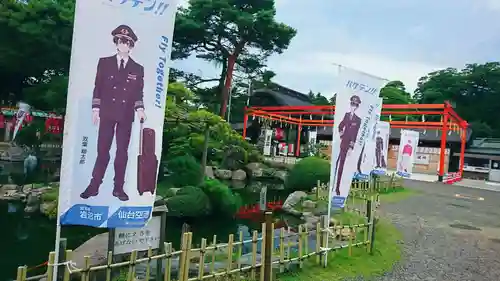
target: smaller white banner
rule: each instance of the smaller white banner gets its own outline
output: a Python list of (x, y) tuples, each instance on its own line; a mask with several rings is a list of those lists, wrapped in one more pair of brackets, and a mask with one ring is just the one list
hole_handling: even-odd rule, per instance
[(265, 156), (269, 156), (271, 155), (272, 139), (273, 130), (269, 129), (266, 129), (265, 132), (264, 144), (263, 153)]
[(390, 132), (390, 123), (388, 122), (380, 121), (377, 123), (376, 130), (375, 144), (374, 163), (375, 167), (372, 174), (380, 175), (384, 175), (387, 173), (388, 151), (389, 140)]
[(419, 133), (415, 131), (407, 130), (402, 130), (401, 134), (401, 138), (399, 147), (397, 163), (397, 175), (402, 176), (400, 177), (410, 178), (412, 173), (412, 169), (415, 162), (416, 153), (418, 145), (419, 137)]

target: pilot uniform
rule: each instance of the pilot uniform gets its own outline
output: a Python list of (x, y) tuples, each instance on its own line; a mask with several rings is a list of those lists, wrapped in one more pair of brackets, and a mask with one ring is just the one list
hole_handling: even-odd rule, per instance
[[(343, 170), (347, 155), (348, 151), (353, 149), (357, 138), (361, 123), (361, 118), (354, 113), (347, 112), (338, 127), (341, 139), (340, 146), (339, 154), (336, 163), (336, 188), (335, 190), (338, 197), (340, 194), (340, 185), (343, 173)], [(358, 107), (361, 102), (359, 96), (353, 95), (350, 99), (351, 105)]]
[[(97, 195), (110, 160), (110, 150), (114, 136), (116, 144), (116, 154), (114, 162), (114, 183), (113, 196), (117, 197), (122, 201), (128, 201), (128, 196), (124, 191), (125, 176), (128, 159), (128, 149), (136, 110), (144, 108), (143, 98), (144, 74), (144, 68), (130, 57), (121, 57), (117, 54), (112, 56), (99, 59), (93, 94), (92, 109), (99, 109), (99, 125), (97, 145), (97, 156), (92, 174), (92, 178), (87, 188), (80, 196), (85, 199)], [(133, 46), (138, 39), (130, 27), (121, 25), (111, 32), (114, 39), (127, 40)]]
[(378, 136), (376, 138), (376, 147), (375, 151), (376, 157), (376, 168), (386, 168), (386, 166), (384, 158), (382, 153), (383, 149), (383, 141), (382, 137)]

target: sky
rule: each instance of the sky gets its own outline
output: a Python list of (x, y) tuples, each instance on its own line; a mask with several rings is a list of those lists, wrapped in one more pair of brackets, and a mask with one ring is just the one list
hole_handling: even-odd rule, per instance
[[(430, 72), (449, 67), (461, 68), (468, 63), (483, 63), (489, 61), (500, 61), (500, 0), (310, 0), (306, 1), (286, 0), (276, 0), (277, 20), (293, 27), (297, 30), (297, 34), (283, 54), (270, 56), (267, 67), (278, 74), (272, 81), (306, 94), (310, 90), (331, 97), (335, 91), (335, 79), (338, 74), (338, 64), (391, 80), (401, 80), (410, 92), (414, 91), (420, 78)], [(212, 64), (193, 58), (174, 62), (173, 67), (209, 78), (217, 77), (219, 69)]]

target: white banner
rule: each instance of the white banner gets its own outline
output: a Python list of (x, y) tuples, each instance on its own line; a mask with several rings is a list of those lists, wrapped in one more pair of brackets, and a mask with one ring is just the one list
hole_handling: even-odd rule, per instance
[(376, 133), (375, 144), (374, 163), (375, 167), (373, 173), (377, 175), (385, 175), (387, 172), (388, 150), (389, 141), (390, 133), (390, 122), (378, 121), (376, 128)]
[(379, 98), (380, 88), (385, 84), (386, 80), (348, 69), (343, 69), (339, 75), (339, 80), (342, 86), (336, 98), (335, 122), (333, 128), (332, 143), (331, 170), (329, 196), (329, 212), (332, 207), (339, 208), (343, 207), (346, 199), (349, 193), (350, 186), (355, 173), (361, 150), (367, 139), (369, 130), (369, 124), (372, 117), (376, 112), (375, 108)]
[(309, 131), (308, 134), (309, 152), (310, 156), (313, 156), (316, 151), (315, 152), (315, 148), (317, 140), (317, 131)]
[(263, 154), (266, 156), (270, 156), (271, 154), (272, 140), (273, 130), (269, 129), (266, 129), (265, 132), (264, 141)]
[(402, 176), (400, 177), (410, 178), (411, 176), (419, 140), (419, 133), (415, 131), (407, 130), (402, 130), (401, 133), (400, 145), (399, 145), (397, 161), (397, 175)]
[(357, 164), (357, 170), (355, 174), (355, 179), (362, 180), (368, 180), (375, 166), (375, 153), (376, 131), (376, 127), (377, 123), (380, 119), (381, 112), (383, 100), (380, 97), (375, 106), (374, 113), (368, 124), (368, 136), (360, 154), (360, 157)]
[(136, 228), (145, 226), (150, 218), (155, 197), (158, 163), (161, 153), (165, 105), (175, 13), (177, 8), (176, 1), (77, 0), (76, 3), (64, 137), (59, 200), (60, 223), (112, 228)]
[(16, 122), (13, 134), (12, 141), (14, 141), (17, 134), (24, 120), (29, 113), (30, 111), (31, 106), (28, 104), (23, 102), (19, 102), (18, 105), (18, 110), (16, 113)]

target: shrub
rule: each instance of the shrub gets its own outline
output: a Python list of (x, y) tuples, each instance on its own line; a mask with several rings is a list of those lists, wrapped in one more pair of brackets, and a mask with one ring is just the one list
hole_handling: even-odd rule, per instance
[(216, 179), (206, 179), (201, 187), (210, 200), (211, 205), (213, 213), (228, 216), (233, 216), (239, 209), (242, 205), (241, 197), (237, 194), (233, 193), (231, 189), (228, 186)]
[(330, 178), (330, 163), (326, 160), (322, 159), (318, 157), (306, 157), (299, 162), (293, 166), (286, 179), (286, 183), (285, 184), (287, 188), (295, 190), (309, 190), (316, 186), (318, 180), (324, 183), (328, 182)]
[(167, 181), (176, 187), (193, 186), (198, 185), (202, 176), (201, 166), (193, 156), (189, 155), (185, 155), (176, 157), (167, 162), (168, 171), (170, 174)]
[(208, 215), (210, 212), (210, 203), (209, 199), (202, 189), (196, 187), (190, 186), (186, 186), (178, 191), (175, 195), (167, 200), (168, 215), (178, 217), (195, 217)]

